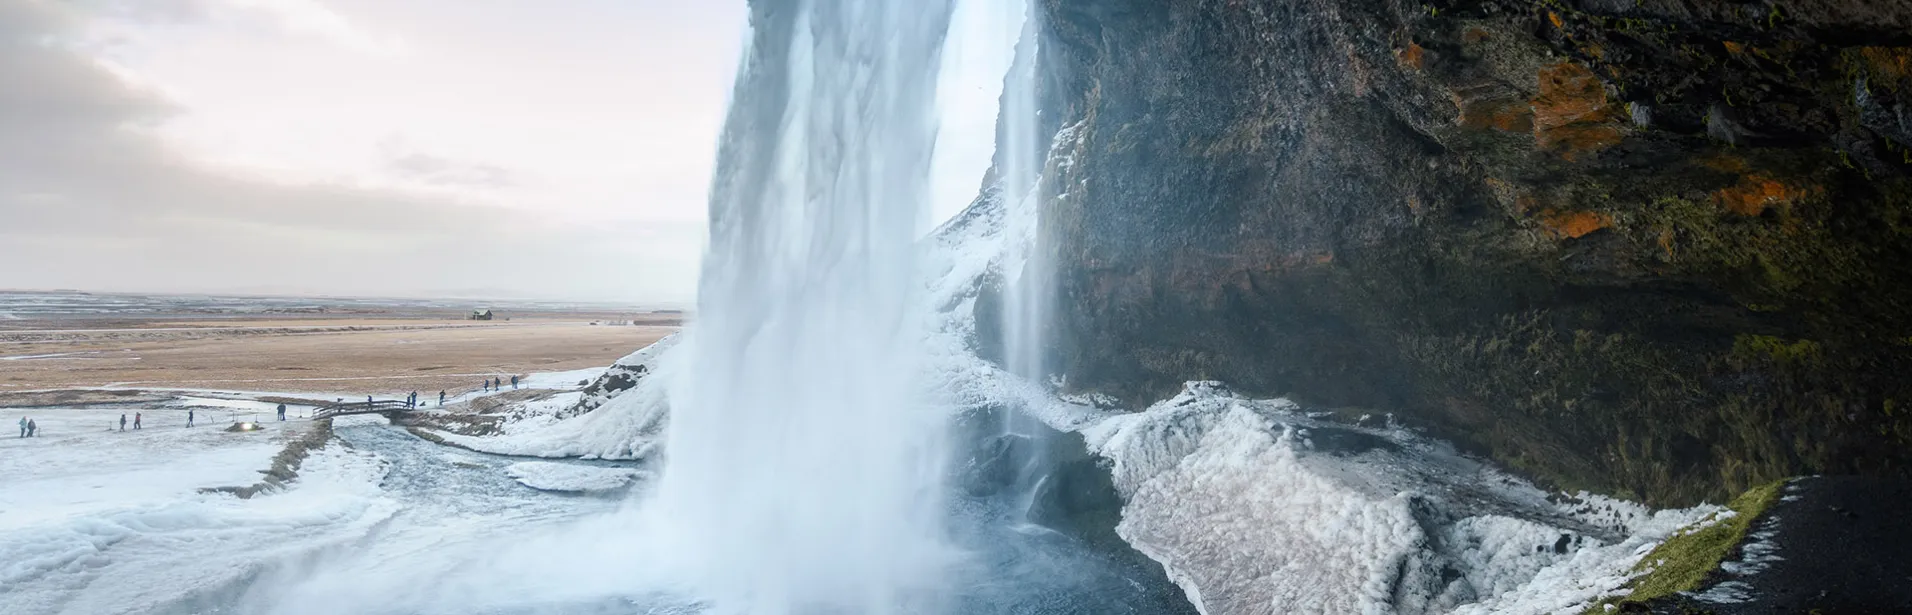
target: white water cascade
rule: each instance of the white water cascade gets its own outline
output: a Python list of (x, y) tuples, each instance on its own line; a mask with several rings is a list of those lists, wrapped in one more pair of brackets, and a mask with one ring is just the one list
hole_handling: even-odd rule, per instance
[(1020, 24), (1016, 34), (1015, 59), (1005, 80), (1001, 104), (998, 156), (1001, 190), (1010, 244), (1004, 264), (1004, 307), (1001, 324), (1004, 335), (1004, 366), (1012, 374), (1041, 384), (1047, 377), (1045, 334), (1050, 310), (1052, 267), (1040, 248), (1041, 208), (1042, 202), (1040, 184), (1046, 149), (1039, 146), (1036, 91), (1037, 53), (1039, 49), (1037, 13), (1028, 2), (1009, 1), (1001, 3), (1004, 9), (1020, 13), (1004, 23)]
[(701, 283), (698, 321), (688, 339), (688, 376), (674, 389), (667, 464), (655, 504), (696, 550), (694, 581), (716, 611), (772, 615), (787, 613), (916, 613), (934, 610), (941, 568), (951, 559), (941, 537), (944, 417), (927, 409), (918, 377), (921, 280), (916, 269), (917, 231), (928, 206), (928, 171), (936, 134), (933, 106), (941, 51), (950, 15), (949, 0), (805, 0), (753, 3), (754, 41), (739, 77), (711, 201), (711, 238)]

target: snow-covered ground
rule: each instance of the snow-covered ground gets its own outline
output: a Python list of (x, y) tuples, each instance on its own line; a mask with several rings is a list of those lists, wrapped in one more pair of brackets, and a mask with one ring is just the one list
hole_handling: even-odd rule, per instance
[[(39, 425), (39, 438), (0, 438), (0, 614), (237, 613), (311, 612), (259, 594), (265, 588), (308, 587), (285, 576), (316, 558), (339, 552), (419, 553), (488, 536), (521, 532), (616, 508), (617, 501), (543, 494), (519, 481), (550, 488), (591, 491), (632, 482), (636, 469), (554, 463), (525, 470), (515, 460), (442, 447), (418, 439), (374, 416), (337, 418), (335, 441), (310, 453), (289, 488), (247, 499), (206, 490), (256, 484), (286, 444), (315, 425), (307, 420), (272, 421), (274, 404), (249, 399), (261, 394), (199, 394), (135, 407), (5, 410), (6, 425), (28, 415)], [(590, 374), (574, 372), (531, 379), (531, 386), (572, 386)], [(262, 430), (230, 433), (223, 428), (242, 420), (261, 420)], [(143, 414), (142, 430), (130, 429), (133, 414)], [(126, 432), (117, 428), (122, 411), (130, 419)], [(199, 426), (184, 427), (189, 407)]]
[[(599, 402), (595, 410), (563, 420), (557, 418), (576, 406), (583, 393), (570, 392), (514, 408), (496, 436), (470, 436), (448, 433), (436, 434), (448, 443), (474, 450), (497, 454), (532, 457), (637, 460), (647, 459), (658, 449), (668, 412), (667, 389), (672, 368), (669, 353), (662, 352), (677, 340), (679, 336), (670, 336), (621, 360), (622, 364), (647, 366), (633, 388)], [(568, 374), (565, 379), (551, 378), (532, 382), (554, 382), (575, 389), (579, 380), (570, 380)]]
[(316, 452), (307, 460), (296, 490), (250, 500), (199, 492), (202, 488), (251, 485), (296, 428), (274, 422), (261, 432), (230, 433), (209, 421), (194, 429), (183, 428), (183, 410), (177, 422), (157, 420), (170, 412), (148, 412), (146, 429), (117, 432), (118, 410), (34, 409), (34, 416), (46, 437), (0, 442), (0, 523), (0, 613), (148, 613), (185, 600), (199, 590), (245, 578), (259, 562), (317, 549), (358, 536), (391, 514), (396, 505), (379, 495), (377, 483), (385, 468), (376, 457), (337, 446)]

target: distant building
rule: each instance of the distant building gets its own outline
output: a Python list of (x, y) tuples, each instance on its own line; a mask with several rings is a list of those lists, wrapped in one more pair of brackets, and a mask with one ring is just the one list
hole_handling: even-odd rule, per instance
[(492, 310), (486, 309), (474, 309), (467, 319), (471, 320), (478, 320), (489, 321), (495, 319)]

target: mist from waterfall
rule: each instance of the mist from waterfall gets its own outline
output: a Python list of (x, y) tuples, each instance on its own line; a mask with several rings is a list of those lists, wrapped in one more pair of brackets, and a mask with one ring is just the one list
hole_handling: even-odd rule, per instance
[(916, 267), (917, 231), (928, 206), (928, 172), (936, 134), (935, 89), (951, 8), (948, 0), (812, 0), (753, 3), (754, 40), (739, 76), (711, 198), (711, 239), (702, 275), (697, 322), (687, 342), (687, 376), (673, 388), (666, 468), (654, 504), (695, 548), (690, 575), (717, 611), (764, 615), (823, 612), (884, 613), (933, 611), (941, 569), (951, 558), (942, 536), (945, 417), (927, 409), (918, 378), (920, 280)]

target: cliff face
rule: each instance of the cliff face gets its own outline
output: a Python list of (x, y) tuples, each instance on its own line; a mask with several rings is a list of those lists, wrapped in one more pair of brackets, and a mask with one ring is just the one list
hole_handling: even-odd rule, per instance
[(1812, 3), (1645, 0), (1418, 2), (1391, 0), (1043, 0), (1042, 103), (1074, 164), (1050, 168), (1043, 239), (1058, 267), (1059, 365), (1071, 390), (1108, 393), (1136, 406), (1168, 396), (1186, 379), (1221, 379), (1250, 392), (1289, 395), (1304, 403), (1392, 412), (1554, 484), (1679, 505), (1796, 473), (1906, 474), (1912, 450), (1912, 213), (1912, 3), (1830, 0)]

